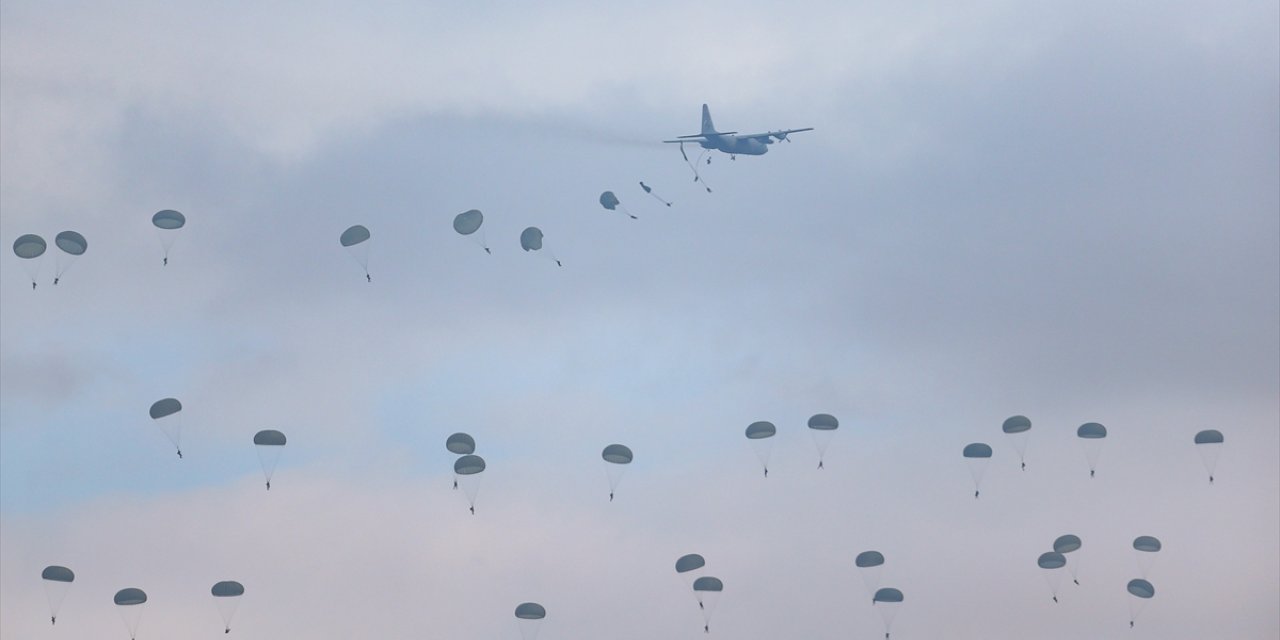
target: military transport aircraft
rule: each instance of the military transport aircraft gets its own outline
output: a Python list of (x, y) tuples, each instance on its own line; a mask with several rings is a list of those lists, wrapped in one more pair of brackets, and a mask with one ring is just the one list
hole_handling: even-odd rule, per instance
[(813, 130), (813, 128), (788, 129), (747, 135), (738, 135), (736, 131), (724, 132), (716, 132), (707, 104), (702, 104), (702, 128), (700, 134), (681, 136), (673, 140), (664, 140), (663, 143), (696, 143), (706, 150), (717, 150), (730, 155), (733, 160), (737, 154), (750, 155), (764, 155), (768, 150), (768, 146), (776, 141), (788, 140), (788, 134)]

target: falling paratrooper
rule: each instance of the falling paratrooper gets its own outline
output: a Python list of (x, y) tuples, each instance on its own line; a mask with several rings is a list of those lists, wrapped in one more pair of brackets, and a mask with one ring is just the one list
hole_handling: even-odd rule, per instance
[(615, 211), (620, 211), (628, 216), (632, 219), (639, 219), (629, 212), (612, 191), (604, 191), (599, 198), (599, 202), (606, 210)]
[(642, 181), (640, 181), (639, 184), (644, 191), (651, 196), (664, 204), (668, 207), (672, 207), (672, 202), (666, 200), (654, 193), (651, 187), (647, 185)]

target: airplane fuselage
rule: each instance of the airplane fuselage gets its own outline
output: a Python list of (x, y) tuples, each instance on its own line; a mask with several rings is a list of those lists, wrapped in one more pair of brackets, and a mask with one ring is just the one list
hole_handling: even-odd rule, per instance
[(762, 155), (768, 152), (768, 144), (754, 138), (739, 138), (733, 135), (712, 135), (698, 142), (701, 147), (706, 149), (717, 150), (730, 155)]

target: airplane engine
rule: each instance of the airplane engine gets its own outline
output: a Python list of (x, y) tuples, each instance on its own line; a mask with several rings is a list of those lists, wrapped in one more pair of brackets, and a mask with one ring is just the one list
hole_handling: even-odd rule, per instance
[(778, 142), (784, 141), (788, 141), (788, 134), (784, 133), (776, 133), (772, 135)]

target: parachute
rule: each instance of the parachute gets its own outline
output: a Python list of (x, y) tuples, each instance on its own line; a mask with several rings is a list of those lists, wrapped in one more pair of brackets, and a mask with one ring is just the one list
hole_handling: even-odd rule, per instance
[(1127, 591), (1134, 597), (1129, 600), (1130, 620), (1130, 627), (1133, 627), (1134, 623), (1148, 600), (1153, 598), (1155, 591), (1153, 585), (1148, 581), (1144, 579), (1132, 579), (1127, 585)]
[(633, 452), (627, 447), (620, 444), (612, 444), (605, 447), (601, 456), (606, 463), (606, 469), (610, 486), (610, 501), (613, 500), (615, 490), (623, 474), (633, 459)]
[(704, 632), (709, 632), (709, 622), (714, 610), (723, 590), (723, 584), (720, 579), (708, 576), (703, 576), (694, 581), (692, 588), (698, 601), (704, 617)]
[(1162, 544), (1155, 536), (1144, 536), (1135, 537), (1132, 545), (1136, 552), (1137, 561), (1143, 578), (1147, 578), (1154, 563), (1158, 553), (1162, 548)]
[(473, 437), (465, 433), (459, 432), (449, 436), (446, 441), (446, 448), (452, 453), (461, 455), (465, 455), (474, 453), (476, 446)]
[(1022, 470), (1026, 470), (1025, 458), (1025, 454), (1029, 432), (1031, 428), (1031, 421), (1024, 416), (1016, 415), (1005, 420), (1002, 426), (1003, 432), (1008, 435), (1019, 455)]
[[(690, 161), (684, 149), (684, 144), (683, 142), (679, 144), (679, 149), (685, 162), (690, 168), (694, 176), (694, 182), (701, 182), (707, 193), (712, 193), (711, 189), (699, 174), (696, 165), (698, 163)], [(700, 162), (703, 156), (701, 154), (698, 158), (698, 162)], [(707, 152), (704, 150), (703, 155)]]
[(45, 253), (47, 245), (44, 239), (37, 235), (31, 234), (25, 234), (16, 239), (13, 245), (13, 250), (16, 256), (22, 259), (24, 268), (31, 280), (33, 290), (35, 289), (40, 263), (37, 259)]
[(175, 447), (178, 457), (182, 459), (182, 453), (180, 447), (180, 440), (182, 424), (181, 419), (182, 404), (176, 398), (165, 398), (152, 404), (149, 411), (150, 416), (165, 435)]
[[(1079, 550), (1082, 545), (1082, 543), (1079, 537), (1071, 534), (1067, 534), (1059, 537), (1054, 541), (1053, 546), (1054, 551), (1065, 555)], [(1075, 584), (1079, 586), (1078, 577), (1078, 561), (1074, 562), (1068, 562), (1068, 569)]]
[(606, 210), (615, 211), (620, 210), (632, 219), (637, 219), (637, 217), (629, 212), (620, 202), (616, 196), (612, 191), (604, 191), (599, 198), (599, 202)]
[(872, 550), (859, 553), (855, 559), (855, 565), (859, 570), (869, 595), (873, 596), (873, 605), (875, 593), (879, 588), (883, 566), (885, 561), (884, 557), (880, 552)]
[(1065, 557), (1062, 553), (1055, 551), (1042, 553), (1038, 558), (1037, 563), (1040, 568), (1045, 570), (1045, 576), (1051, 590), (1053, 601), (1058, 602), (1058, 592), (1061, 581), (1062, 569), (1066, 566), (1067, 562)]
[(1090, 470), (1090, 478), (1094, 477), (1098, 459), (1100, 455), (1102, 444), (1107, 435), (1106, 427), (1098, 423), (1085, 423), (1078, 428), (1077, 435), (1083, 447)]
[(984, 443), (972, 443), (964, 447), (962, 454), (968, 461), (970, 470), (975, 486), (975, 491), (974, 495), (975, 499), (979, 497), (980, 493), (980, 484), (987, 465), (992, 455), (992, 450), (990, 446)]
[(776, 428), (771, 422), (763, 421), (758, 421), (750, 424), (745, 431), (746, 438), (750, 441), (764, 469), (764, 477), (768, 477), (768, 465), (772, 447), (772, 438), (776, 433)]
[(152, 219), (153, 225), (157, 230), (163, 250), (163, 264), (167, 266), (168, 254), (177, 236), (175, 232), (185, 226), (186, 219), (184, 215), (177, 211), (171, 210), (161, 210), (153, 215)]
[(54, 285), (57, 285), (61, 277), (79, 255), (83, 255), (87, 249), (87, 241), (82, 235), (74, 231), (62, 231), (55, 238), (55, 245), (62, 251), (57, 256)]
[[(543, 247), (543, 233), (538, 227), (528, 227), (521, 233), (520, 240), (521, 247), (525, 251), (540, 251)], [(560, 260), (556, 259), (554, 255), (549, 253), (549, 259), (554, 260), (558, 266), (562, 266)]]
[(705, 566), (705, 560), (700, 554), (687, 554), (682, 556), (676, 561), (675, 568), (676, 572), (683, 575), (702, 568)]
[(234, 581), (222, 581), (214, 584), (211, 588), (211, 592), (224, 623), (224, 633), (230, 633), (230, 621), (236, 611), (241, 597), (244, 593), (244, 588), (241, 583)]
[(486, 469), (485, 461), (477, 455), (469, 454), (461, 457), (454, 463), (454, 470), (458, 478), (459, 485), (463, 490), (468, 500), (471, 514), (475, 515), (475, 502), (478, 492), (481, 478), (480, 474)]
[(873, 605), (877, 605), (885, 625), (885, 637), (889, 639), (891, 624), (897, 612), (904, 600), (904, 596), (902, 592), (895, 588), (882, 588), (877, 590), (873, 598)]
[(819, 469), (823, 469), (823, 459), (827, 448), (838, 426), (838, 420), (830, 414), (816, 414), (810, 417), (807, 424), (819, 454)]
[(1214, 472), (1224, 439), (1223, 435), (1220, 431), (1211, 429), (1198, 432), (1193, 439), (1209, 477), (1210, 484), (1214, 483)]
[(544, 607), (538, 603), (526, 602), (516, 606), (514, 613), (522, 635), (523, 640), (535, 640), (542, 622), (546, 615), (546, 611)]
[(487, 254), (491, 253), (482, 231), (478, 236), (473, 235), (480, 229), (483, 223), (483, 214), (478, 209), (472, 209), (455, 216), (453, 223), (454, 230), (460, 235), (469, 236), (481, 246)]
[(53, 565), (45, 568), (41, 574), (50, 608), (51, 624), (56, 624), (56, 618), (62, 603), (74, 580), (74, 572), (66, 567)]
[(143, 609), (142, 605), (147, 602), (147, 595), (139, 588), (126, 588), (117, 592), (114, 597), (114, 601), (130, 634), (131, 640), (136, 640), (136, 635)]
[(267, 491), (270, 491), (271, 481), (283, 447), (286, 443), (286, 436), (278, 430), (262, 430), (255, 434), (253, 441), (256, 447), (265, 478)]
[(653, 192), (651, 187), (647, 185), (642, 181), (638, 183), (645, 192), (664, 204), (668, 207), (672, 206), (671, 202), (664, 199)]
[(340, 244), (347, 249), (352, 258), (361, 266), (365, 273), (367, 281), (371, 283), (371, 276), (368, 270), (368, 265), (371, 235), (368, 229), (361, 225), (353, 225), (343, 232), (340, 237)]

